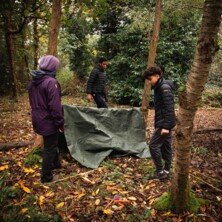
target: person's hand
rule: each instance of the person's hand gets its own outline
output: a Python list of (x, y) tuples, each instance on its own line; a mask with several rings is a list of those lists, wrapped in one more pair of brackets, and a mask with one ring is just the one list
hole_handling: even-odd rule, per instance
[(86, 97), (88, 101), (88, 102), (92, 102), (93, 100), (93, 96), (91, 94), (87, 94), (87, 97)]
[(167, 129), (162, 129), (161, 131), (161, 135), (165, 135), (169, 134), (169, 130)]

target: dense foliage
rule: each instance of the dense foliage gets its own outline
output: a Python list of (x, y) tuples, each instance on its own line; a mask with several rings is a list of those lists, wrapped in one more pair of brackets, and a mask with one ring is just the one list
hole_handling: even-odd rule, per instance
[[(66, 74), (68, 66), (71, 71), (75, 79), (79, 79), (81, 83), (84, 83), (98, 57), (103, 56), (109, 58), (109, 66), (107, 70), (109, 85), (109, 98), (120, 104), (140, 105), (144, 82), (141, 76), (147, 65), (148, 51), (150, 41), (152, 34), (152, 30), (155, 6), (155, 0), (132, 1), (114, 0), (75, 1), (67, 0), (63, 2), (63, 11), (62, 24), (59, 39), (58, 55), (62, 62), (62, 67)], [(156, 63), (161, 64), (166, 68), (165, 77), (170, 78), (174, 81), (177, 89), (180, 85), (184, 84), (193, 56), (201, 13), (202, 0), (188, 1), (181, 0), (179, 1), (172, 0), (164, 2), (161, 23), (160, 37), (158, 43)], [(12, 28), (22, 27), (19, 33), (13, 35), (15, 46), (14, 59), (15, 71), (18, 84), (20, 84), (18, 88), (24, 88), (27, 82), (29, 70), (35, 68), (34, 63), (37, 63), (36, 56), (40, 57), (46, 53), (48, 37), (48, 30), (51, 4), (45, 0), (31, 1), (28, 4), (25, 0), (20, 0), (15, 2), (18, 7), (13, 8), (12, 23)], [(0, 26), (0, 50), (1, 58), (0, 62), (1, 80), (0, 92), (3, 93), (9, 91), (9, 68), (5, 38), (5, 33), (3, 28), (5, 7), (1, 7)], [(217, 59), (212, 70), (211, 81), (213, 83), (218, 82), (220, 59)], [(70, 74), (64, 87), (71, 88), (76, 88), (75, 81), (70, 81)], [(34, 19), (38, 20), (36, 30), (34, 33)], [(22, 24), (25, 18), (27, 23)]]

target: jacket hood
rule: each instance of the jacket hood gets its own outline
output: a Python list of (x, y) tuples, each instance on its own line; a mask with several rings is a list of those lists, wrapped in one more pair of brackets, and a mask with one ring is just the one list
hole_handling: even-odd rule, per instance
[(31, 77), (32, 77), (31, 81), (34, 85), (38, 85), (43, 82), (46, 78), (50, 77), (55, 78), (56, 73), (54, 72), (49, 72), (41, 70), (33, 70), (31, 73)]

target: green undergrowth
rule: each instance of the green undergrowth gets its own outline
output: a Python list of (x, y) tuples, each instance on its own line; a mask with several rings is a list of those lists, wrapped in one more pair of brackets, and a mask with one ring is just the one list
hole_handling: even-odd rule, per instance
[(34, 148), (27, 156), (24, 161), (24, 163), (26, 166), (30, 166), (39, 165), (41, 164), (42, 154), (42, 148)]
[(217, 108), (221, 108), (222, 106), (222, 95), (221, 88), (219, 87), (211, 87), (207, 86), (203, 93), (202, 98), (200, 105), (201, 106), (207, 106)]

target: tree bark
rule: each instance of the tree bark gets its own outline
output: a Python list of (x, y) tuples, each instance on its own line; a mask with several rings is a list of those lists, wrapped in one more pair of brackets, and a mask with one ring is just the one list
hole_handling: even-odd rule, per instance
[(33, 68), (35, 71), (38, 67), (38, 54), (39, 44), (38, 29), (38, 23), (37, 23), (38, 21), (36, 17), (33, 22), (33, 39), (34, 57), (33, 55), (34, 61)]
[(11, 34), (10, 31), (12, 28), (12, 23), (11, 12), (7, 10), (6, 10), (3, 15), (5, 31), (5, 38), (7, 50), (8, 60), (9, 68), (10, 82), (10, 86), (12, 93), (12, 97), (16, 102), (18, 98), (17, 81), (15, 74), (14, 59), (15, 52), (14, 51), (14, 44), (12, 32)]
[[(147, 63), (147, 67), (149, 67), (153, 66), (155, 61), (156, 55), (157, 46), (159, 38), (160, 25), (161, 21), (162, 2), (162, 0), (156, 0), (155, 13), (154, 21), (153, 26), (153, 31), (152, 38), (150, 43), (148, 59)], [(144, 91), (142, 99), (142, 110), (144, 113), (144, 117), (146, 126), (146, 130), (148, 126), (148, 112), (150, 96), (151, 87), (148, 81), (149, 80), (145, 80), (144, 87)]]
[(50, 22), (49, 38), (48, 47), (48, 54), (56, 56), (57, 54), (57, 48), (58, 36), (60, 27), (61, 19), (61, 10), (62, 0), (53, 0), (52, 3), (52, 12)]
[(191, 137), (192, 135), (194, 118), (197, 110), (198, 103), (200, 100), (209, 72), (213, 58), (217, 49), (217, 36), (221, 22), (222, 4), (222, 0), (205, 0), (203, 15), (200, 33), (194, 56), (194, 61), (191, 68), (186, 85), (186, 91), (179, 93), (179, 106), (178, 119), (176, 131), (175, 152), (175, 159), (174, 176), (172, 182), (172, 193), (174, 210), (178, 213), (182, 213), (188, 210), (190, 188), (189, 181), (189, 170), (191, 154)]

